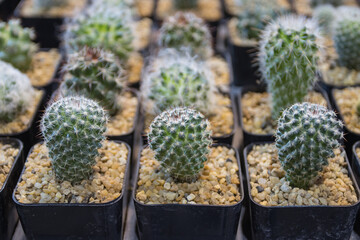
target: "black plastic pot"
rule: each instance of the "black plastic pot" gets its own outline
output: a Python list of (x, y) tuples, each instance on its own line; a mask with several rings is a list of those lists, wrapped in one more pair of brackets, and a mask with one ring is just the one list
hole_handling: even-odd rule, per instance
[(19, 153), (15, 158), (13, 164), (9, 173), (0, 190), (0, 239), (7, 240), (11, 239), (17, 223), (18, 219), (18, 215), (14, 204), (12, 200), (12, 193), (20, 174), (22, 168), (24, 163), (23, 154), (23, 145), (21, 141), (17, 139), (11, 138), (0, 138), (0, 142), (4, 144), (9, 144), (15, 148), (19, 149)]
[[(141, 151), (140, 152), (136, 167), (136, 171), (132, 197), (134, 202), (137, 219), (138, 234), (141, 240), (195, 240), (234, 240), (237, 233), (242, 203), (244, 197), (244, 193), (242, 181), (240, 179), (240, 190), (241, 198), (240, 202), (234, 205), (226, 206), (179, 204), (155, 204), (151, 205), (143, 204), (136, 200), (136, 194), (137, 182), (139, 171)], [(240, 162), (237, 150), (233, 148), (235, 152), (239, 167), (239, 178), (242, 179)], [(215, 144), (214, 147), (219, 146), (232, 147), (224, 144)]]
[[(260, 205), (253, 200), (249, 190), (247, 195), (250, 199), (250, 205), (251, 219), (253, 239), (313, 239), (340, 240), (349, 239), (351, 234), (359, 207), (359, 200), (356, 204), (349, 206), (277, 206), (269, 207)], [(249, 174), (247, 160), (247, 155), (255, 145), (266, 144), (266, 142), (261, 143), (253, 143), (244, 148), (244, 156), (246, 169), (247, 185), (248, 189), (251, 189), (249, 179)], [(359, 197), (359, 189), (351, 169), (347, 158), (345, 159), (348, 164), (348, 170), (350, 177), (353, 181), (357, 196)]]
[(14, 10), (18, 4), (20, 0), (2, 0), (4, 1), (0, 1), (0, 19), (7, 21), (9, 17), (10, 18), (13, 13)]
[[(360, 160), (356, 153), (356, 149), (360, 147), (360, 141), (358, 141), (353, 145), (352, 150), (352, 167), (355, 177), (356, 180), (359, 186), (360, 183)], [(355, 231), (359, 234), (360, 234), (360, 212), (358, 212), (355, 223), (354, 228)]]
[[(17, 209), (24, 232), (28, 240), (45, 240), (82, 239), (105, 240), (121, 239), (125, 220), (130, 171), (130, 164), (131, 148), (125, 143), (129, 151), (121, 196), (111, 202), (98, 204), (68, 203), (41, 203), (25, 204), (18, 201), (15, 196), (16, 188), (14, 191), (12, 197)], [(25, 170), (25, 166), (22, 173), (22, 175)], [(21, 181), (21, 176), (19, 182)]]

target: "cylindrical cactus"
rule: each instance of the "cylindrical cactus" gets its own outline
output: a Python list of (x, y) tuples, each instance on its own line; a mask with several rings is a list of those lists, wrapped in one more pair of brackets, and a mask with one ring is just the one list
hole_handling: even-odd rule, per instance
[(102, 50), (84, 47), (80, 52), (73, 53), (69, 57), (68, 62), (64, 68), (70, 75), (66, 77), (60, 88), (62, 95), (69, 96), (79, 94), (91, 99), (98, 101), (113, 116), (121, 107), (119, 103), (118, 98), (122, 92), (125, 86), (125, 80), (124, 71), (122, 68), (120, 63), (113, 54)]
[(92, 100), (87, 99), (83, 97), (67, 97), (59, 100), (50, 105), (46, 110), (41, 122), (41, 129), (49, 154), (56, 177), (61, 181), (67, 181), (76, 183), (89, 178), (93, 172), (92, 166), (96, 164), (96, 158), (99, 154), (98, 150), (102, 145), (102, 141), (105, 139), (104, 134), (106, 130), (107, 117), (106, 113), (101, 106)]
[(11, 64), (16, 68), (23, 72), (29, 70), (34, 55), (38, 49), (38, 46), (32, 42), (35, 38), (35, 34), (33, 30), (29, 28), (23, 28), (20, 23), (21, 20), (13, 19), (6, 22), (0, 22), (0, 60), (7, 62)]
[(339, 5), (343, 4), (343, 0), (311, 0), (311, 2), (310, 3), (313, 8), (320, 5), (329, 4), (335, 6), (341, 6)]
[(193, 55), (197, 55), (202, 58), (209, 58), (212, 54), (212, 39), (210, 31), (203, 20), (192, 13), (188, 12), (177, 12), (174, 16), (170, 16), (163, 24), (160, 30), (159, 43), (161, 47), (168, 48), (174, 48), (179, 50), (182, 48), (188, 48)]
[(334, 112), (316, 104), (303, 103), (294, 105), (284, 111), (278, 122), (278, 128), (276, 132), (276, 146), (278, 150), (279, 160), (286, 173), (286, 178), (293, 187), (297, 187), (305, 189), (311, 186), (319, 171), (323, 170), (323, 166), (328, 165), (328, 158), (335, 157), (333, 149), (340, 147), (339, 140), (343, 137), (341, 121), (337, 120), (336, 115)]
[(177, 9), (184, 10), (189, 9), (193, 9), (197, 7), (198, 1), (199, 0), (173, 0), (175, 8)]
[(333, 34), (333, 39), (336, 50), (339, 57), (339, 64), (349, 69), (354, 69), (360, 72), (360, 9), (357, 7), (353, 7), (345, 6), (339, 8), (335, 18)]
[(39, 9), (49, 9), (54, 7), (58, 7), (65, 6), (68, 4), (69, 0), (32, 0), (34, 8)]
[(151, 124), (150, 128), (150, 132), (148, 136), (150, 148), (155, 152), (155, 159), (159, 161), (163, 169), (168, 173), (177, 181), (183, 182), (195, 180), (204, 166), (203, 163), (207, 160), (207, 156), (210, 151), (209, 147), (211, 146), (212, 142), (211, 135), (211, 131), (207, 130), (209, 127), (209, 122), (205, 119), (203, 115), (196, 111), (188, 108), (174, 108), (174, 109), (166, 111), (157, 116)]
[(12, 66), (10, 64), (0, 61), (0, 123), (9, 122), (29, 108), (34, 101), (35, 97), (35, 92), (28, 77)]
[(314, 19), (318, 22), (318, 24), (320, 27), (323, 34), (331, 36), (332, 26), (332, 24), (335, 17), (335, 9), (332, 5), (328, 4), (325, 5), (321, 5), (315, 8), (313, 14)]
[(266, 82), (272, 99), (272, 118), (277, 119), (280, 115), (281, 111), (295, 103), (302, 102), (316, 79), (316, 75), (318, 70), (319, 52), (322, 48), (321, 41), (322, 39), (316, 21), (307, 19), (304, 17), (291, 15), (280, 17), (271, 23), (268, 24), (263, 33), (260, 45), (259, 62), (263, 78)]

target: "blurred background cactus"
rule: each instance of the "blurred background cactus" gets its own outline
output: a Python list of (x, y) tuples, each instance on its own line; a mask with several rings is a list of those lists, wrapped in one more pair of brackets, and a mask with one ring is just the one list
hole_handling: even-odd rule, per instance
[(175, 8), (177, 9), (184, 10), (189, 9), (193, 9), (197, 7), (198, 1), (199, 0), (173, 0)]
[(175, 181), (184, 182), (192, 181), (197, 179), (199, 173), (203, 168), (210, 150), (209, 148), (212, 144), (211, 133), (208, 129), (210, 123), (206, 120), (202, 114), (192, 109), (186, 108), (174, 108), (174, 109), (166, 111), (157, 116), (151, 124), (149, 135), (148, 134), (150, 148), (155, 152), (155, 159), (159, 161), (163, 169), (174, 178)]
[(69, 2), (69, 0), (32, 0), (34, 8), (39, 9), (49, 9), (55, 7), (59, 7), (66, 6)]
[(35, 96), (35, 92), (32, 86), (28, 77), (24, 74), (19, 71), (9, 64), (2, 61), (0, 61), (0, 123), (4, 123), (11, 122), (16, 117), (21, 114), (29, 108), (34, 102)]
[(96, 159), (99, 155), (98, 149), (101, 148), (103, 140), (105, 139), (104, 134), (106, 130), (107, 117), (106, 113), (99, 104), (83, 97), (66, 97), (50, 105), (46, 110), (41, 123), (41, 130), (47, 147), (49, 151), (49, 156), (57, 179), (61, 181), (68, 181), (72, 183), (77, 183), (90, 177), (93, 172), (92, 166), (96, 164)]
[(324, 5), (320, 5), (314, 9), (313, 16), (313, 17), (318, 23), (319, 27), (320, 27), (323, 34), (327, 36), (331, 36), (332, 26), (335, 15), (336, 10), (332, 5), (328, 4)]
[(23, 28), (21, 25), (20, 20), (12, 19), (7, 22), (0, 22), (0, 60), (7, 62), (11, 64), (16, 68), (23, 72), (25, 72), (30, 69), (33, 56), (38, 51), (38, 47), (33, 41), (35, 37), (35, 34), (33, 30), (29, 28)]
[(291, 186), (306, 189), (312, 185), (318, 174), (322, 170), (324, 166), (328, 165), (328, 159), (336, 156), (333, 150), (340, 147), (339, 141), (343, 137), (341, 121), (337, 120), (336, 114), (332, 111), (326, 109), (325, 107), (314, 104), (306, 103), (294, 105), (284, 111), (278, 122), (278, 128), (276, 134), (276, 146), (278, 150), (278, 155), (282, 166), (286, 173), (286, 178), (290, 183)]
[(335, 6), (339, 6), (343, 4), (343, 0), (311, 0), (310, 3), (313, 8), (318, 6), (320, 5), (329, 4)]

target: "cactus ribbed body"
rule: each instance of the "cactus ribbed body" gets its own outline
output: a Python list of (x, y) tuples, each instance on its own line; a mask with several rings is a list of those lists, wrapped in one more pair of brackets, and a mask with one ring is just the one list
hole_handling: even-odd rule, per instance
[(343, 137), (342, 128), (342, 123), (336, 118), (336, 114), (332, 111), (326, 109), (325, 107), (314, 104), (306, 103), (294, 105), (284, 111), (278, 122), (278, 128), (276, 134), (276, 146), (278, 150), (279, 159), (283, 168), (286, 173), (286, 177), (292, 186), (306, 189), (311, 186), (318, 173), (324, 166), (328, 165), (328, 158), (334, 157), (334, 149), (340, 147), (339, 140)]
[(204, 166), (203, 163), (207, 160), (207, 156), (210, 151), (209, 147), (212, 143), (211, 135), (211, 131), (207, 130), (209, 127), (209, 122), (205, 119), (203, 115), (196, 111), (188, 108), (177, 108), (163, 112), (157, 116), (150, 126), (150, 132), (148, 136), (150, 147), (155, 153), (155, 158), (160, 162), (163, 169), (168, 173), (177, 181), (183, 182), (195, 180)]
[(11, 64), (16, 68), (23, 72), (28, 71), (31, 65), (32, 59), (38, 48), (36, 44), (32, 42), (35, 38), (35, 34), (33, 30), (29, 28), (23, 28), (18, 20), (13, 19), (8, 21), (8, 23), (0, 21), (0, 60), (7, 62)]
[(61, 91), (64, 96), (69, 96), (79, 94), (91, 99), (95, 100), (101, 104), (113, 116), (120, 108), (118, 98), (124, 88), (125, 84), (124, 71), (115, 56), (111, 53), (99, 49), (85, 48), (78, 52), (70, 55), (69, 61), (65, 67), (65, 70), (71, 75), (66, 78), (61, 87)]
[(318, 28), (315, 21), (305, 19), (304, 17), (288, 16), (284, 16), (269, 24), (263, 33), (260, 45), (260, 53), (259, 57), (260, 63), (260, 68), (263, 77), (267, 83), (269, 92), (272, 99), (272, 115), (275, 120), (280, 116), (282, 110), (295, 103), (302, 102), (304, 98), (307, 94), (316, 78), (318, 67), (318, 54), (321, 47), (319, 40), (321, 40)]
[(89, 178), (93, 172), (92, 166), (96, 164), (96, 158), (99, 154), (98, 150), (102, 145), (102, 141), (105, 139), (104, 134), (106, 130), (107, 117), (105, 111), (94, 101), (81, 97), (66, 97), (50, 105), (46, 110), (41, 123), (41, 128), (45, 143), (49, 151), (49, 155), (57, 179), (61, 181), (67, 181), (76, 183)]
[(0, 123), (11, 122), (14, 118), (22, 113), (27, 109), (33, 104), (35, 97), (35, 92), (32, 86), (28, 77), (12, 66), (10, 64), (0, 61)]

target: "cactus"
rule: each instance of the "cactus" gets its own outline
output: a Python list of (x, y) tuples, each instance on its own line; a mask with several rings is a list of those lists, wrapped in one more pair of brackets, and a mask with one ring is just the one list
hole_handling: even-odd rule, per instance
[(336, 7), (337, 6), (339, 6), (343, 4), (343, 0), (311, 0), (310, 4), (313, 8), (318, 6), (327, 4), (332, 5)]
[(174, 5), (176, 9), (184, 10), (189, 9), (193, 9), (197, 7), (198, 1), (196, 0), (174, 0)]
[(304, 98), (307, 94), (316, 78), (319, 60), (318, 53), (322, 49), (321, 38), (316, 22), (313, 20), (309, 20), (304, 17), (291, 16), (286, 16), (280, 17), (275, 21), (267, 25), (262, 37), (260, 44), (259, 62), (262, 75), (267, 83), (269, 92), (272, 98), (272, 115), (273, 119), (277, 119), (280, 115), (281, 111), (291, 105), (298, 102), (302, 102)]
[(334, 23), (333, 39), (336, 51), (339, 57), (338, 61), (340, 65), (345, 67), (349, 69), (360, 71), (360, 9), (357, 7), (341, 7), (338, 9), (337, 16)]
[(68, 4), (69, 0), (31, 0), (33, 1), (33, 5), (35, 9), (49, 9), (55, 7), (59, 7), (66, 6)]
[(335, 8), (331, 5), (327, 4), (325, 5), (321, 5), (315, 8), (313, 14), (314, 19), (318, 22), (318, 24), (320, 27), (323, 34), (331, 36), (332, 27), (332, 24), (335, 17)]
[(79, 52), (70, 55), (68, 63), (64, 68), (70, 74), (61, 85), (61, 93), (65, 96), (69, 96), (79, 94), (91, 99), (98, 101), (105, 109), (109, 111), (110, 115), (114, 115), (120, 108), (118, 98), (121, 94), (125, 86), (125, 82), (124, 71), (119, 62), (113, 54), (99, 49), (94, 49), (86, 47)]
[(16, 19), (8, 20), (8, 23), (0, 21), (0, 60), (7, 62), (11, 64), (16, 68), (23, 72), (25, 72), (30, 69), (32, 59), (38, 48), (36, 44), (32, 42), (35, 37), (34, 31), (29, 28), (23, 28), (20, 23), (20, 20)]
[(208, 28), (203, 20), (192, 13), (188, 12), (177, 12), (174, 16), (170, 16), (163, 24), (160, 30), (160, 36), (159, 38), (161, 47), (174, 48), (179, 50), (184, 47), (187, 47), (193, 55), (197, 55), (202, 58), (209, 58), (212, 54), (212, 39), (211, 34)]
[(356, 113), (359, 118), (360, 116), (360, 100), (359, 100), (356, 105)]
[(100, 48), (111, 52), (121, 60), (126, 61), (133, 50), (132, 42), (134, 38), (131, 26), (132, 24), (131, 15), (128, 8), (113, 7), (111, 8), (104, 6), (100, 6), (94, 5), (76, 17), (72, 19), (70, 23), (68, 23), (64, 38), (65, 40), (65, 44), (68, 53), (79, 51), (85, 46), (96, 48)]
[(291, 186), (306, 189), (312, 185), (318, 174), (318, 172), (322, 170), (324, 166), (328, 165), (328, 158), (335, 157), (334, 149), (340, 147), (339, 140), (343, 137), (341, 121), (337, 120), (336, 115), (333, 111), (327, 110), (325, 107), (314, 104), (306, 103), (296, 104), (285, 110), (278, 122), (278, 128), (276, 134), (276, 147), (278, 151), (279, 160), (286, 173), (286, 178), (290, 183)]
[(68, 181), (72, 183), (77, 183), (83, 180), (89, 179), (93, 172), (92, 166), (96, 164), (96, 159), (99, 155), (98, 149), (102, 146), (102, 141), (105, 139), (104, 134), (106, 130), (107, 116), (105, 112), (100, 105), (93, 101), (82, 97), (66, 97), (50, 105), (46, 110), (41, 122), (41, 129), (49, 155), (56, 178), (61, 181)]
[(17, 116), (21, 114), (25, 111), (31, 106), (35, 99), (35, 91), (30, 82), (29, 78), (24, 74), (19, 71), (9, 64), (1, 61), (0, 62), (0, 123), (4, 123), (11, 122)]
[(150, 148), (155, 152), (155, 159), (159, 161), (163, 169), (175, 179), (175, 181), (184, 182), (195, 180), (204, 166), (203, 163), (207, 161), (207, 156), (210, 151), (209, 148), (212, 143), (211, 135), (211, 131), (207, 130), (209, 127), (209, 122), (205, 119), (203, 115), (196, 111), (188, 108), (174, 108), (174, 109), (166, 111), (157, 116), (151, 124), (150, 131), (148, 136)]
[(215, 90), (213, 76), (208, 68), (202, 62), (198, 62), (193, 58), (188, 55), (182, 55), (172, 49), (167, 49), (162, 51), (152, 65), (145, 71), (143, 83), (141, 90), (143, 95), (145, 110), (155, 115), (156, 115), (172, 107), (180, 107), (185, 106), (192, 107), (206, 115), (210, 113), (214, 104), (214, 99), (213, 95)]

